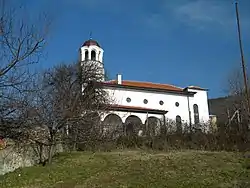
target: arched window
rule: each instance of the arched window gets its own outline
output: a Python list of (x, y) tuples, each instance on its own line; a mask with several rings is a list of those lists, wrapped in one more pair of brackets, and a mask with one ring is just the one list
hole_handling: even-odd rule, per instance
[(114, 114), (110, 114), (108, 115), (107, 115), (103, 121), (103, 128), (102, 126), (103, 135), (107, 137), (112, 137), (110, 138), (120, 136), (122, 135), (123, 128), (123, 124), (122, 120), (118, 115)]
[(200, 122), (199, 117), (199, 109), (197, 104), (195, 104), (193, 105), (194, 117), (194, 123), (197, 124)]
[(91, 60), (96, 60), (96, 53), (93, 49), (91, 52)]
[(159, 133), (161, 126), (161, 124), (159, 123), (161, 123), (159, 119), (155, 117), (148, 117), (145, 122), (145, 132), (147, 136), (155, 136)]
[(182, 130), (182, 120), (180, 116), (178, 114), (176, 117), (176, 124), (177, 132), (181, 132)]
[(85, 60), (88, 60), (89, 58), (89, 53), (87, 49), (85, 52)]
[(124, 132), (126, 136), (128, 136), (137, 135), (140, 129), (141, 131), (142, 129), (142, 123), (139, 117), (138, 117), (134, 115), (131, 115), (127, 117), (125, 121), (124, 128)]

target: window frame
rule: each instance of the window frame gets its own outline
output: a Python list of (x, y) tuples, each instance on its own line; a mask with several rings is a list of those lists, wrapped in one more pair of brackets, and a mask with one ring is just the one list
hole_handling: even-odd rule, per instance
[(194, 118), (194, 122), (195, 124), (199, 124), (200, 123), (199, 112), (199, 106), (197, 104), (193, 104), (193, 108)]
[(130, 97), (127, 97), (126, 100), (127, 103), (130, 103), (132, 101)]
[(160, 100), (159, 103), (161, 106), (164, 105), (164, 101), (162, 100)]

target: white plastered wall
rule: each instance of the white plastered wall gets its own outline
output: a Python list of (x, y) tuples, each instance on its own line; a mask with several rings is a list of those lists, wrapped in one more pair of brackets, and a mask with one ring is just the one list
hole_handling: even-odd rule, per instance
[[(209, 121), (209, 117), (207, 97), (207, 92), (199, 90), (191, 90), (198, 93), (193, 96), (189, 96), (172, 93), (160, 92), (155, 91), (135, 90), (124, 88), (113, 88), (109, 87), (111, 88), (106, 88), (106, 90), (109, 94), (109, 95), (113, 100), (113, 104), (115, 104), (127, 106), (148, 108), (168, 111), (165, 116), (167, 120), (171, 120), (175, 121), (177, 116), (181, 117), (183, 123), (189, 124), (190, 120), (189, 113), (189, 108), (191, 112), (191, 119), (192, 125), (194, 122), (193, 104), (197, 104), (199, 107), (199, 114), (201, 122), (205, 122)], [(145, 117), (143, 113), (141, 114), (136, 114), (140, 117), (142, 121), (145, 121)], [(124, 113), (119, 113), (119, 116), (124, 120), (124, 118), (120, 115), (124, 115)], [(163, 100), (164, 104), (162, 106), (158, 103)], [(132, 101), (128, 103), (126, 100), (128, 97)], [(148, 104), (144, 104), (144, 99), (148, 100)], [(180, 106), (176, 107), (176, 102), (178, 102)], [(152, 115), (155, 116), (157, 115)]]

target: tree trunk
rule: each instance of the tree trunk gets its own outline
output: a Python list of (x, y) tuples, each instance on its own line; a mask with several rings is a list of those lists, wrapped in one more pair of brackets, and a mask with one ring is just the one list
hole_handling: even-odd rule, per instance
[(50, 145), (48, 159), (48, 164), (51, 164), (54, 152), (54, 146), (55, 146), (53, 141)]
[(39, 144), (39, 163), (43, 163), (43, 144)]
[(54, 133), (56, 132), (51, 131), (50, 135), (51, 135), (50, 145), (49, 148), (48, 163), (51, 164), (54, 153), (54, 149), (56, 141), (55, 143), (55, 137)]
[(76, 151), (77, 147), (77, 139), (78, 133), (77, 129), (74, 129), (73, 134), (73, 149), (72, 147), (73, 151)]

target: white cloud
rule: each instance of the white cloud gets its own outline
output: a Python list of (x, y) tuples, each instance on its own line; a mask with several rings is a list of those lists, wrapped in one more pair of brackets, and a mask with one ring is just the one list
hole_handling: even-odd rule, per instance
[(195, 1), (184, 4), (178, 7), (174, 10), (174, 12), (179, 18), (184, 20), (185, 21), (208, 23), (214, 22), (215, 23), (224, 24), (224, 22), (228, 22), (228, 12), (227, 7), (222, 5), (216, 4), (211, 1), (197, 0), (199, 1)]
[[(202, 0), (196, 0), (190, 1), (184, 1), (180, 4), (172, 4), (172, 6), (167, 6), (168, 10), (170, 8), (172, 12), (174, 17), (178, 20), (190, 26), (196, 27), (196, 28), (200, 29), (216, 27), (224, 28), (228, 29), (228, 27), (232, 27), (235, 23), (236, 21), (235, 8), (233, 2), (234, 1)], [(250, 20), (245, 17), (241, 17), (241, 21), (245, 28), (250, 26)]]
[[(131, 5), (131, 1), (115, 0), (63, 0), (69, 3), (77, 4), (77, 6), (81, 6), (85, 9), (90, 9), (96, 11), (102, 11), (114, 13), (125, 14), (133, 15), (133, 21), (146, 25), (148, 28), (165, 30), (169, 30), (174, 29), (175, 25), (184, 24), (192, 27), (192, 28), (200, 30), (203, 29), (208, 31), (222, 29), (223, 31), (228, 30), (235, 30), (236, 24), (235, 9), (234, 4), (234, 0), (177, 0), (173, 1), (167, 0), (156, 1), (158, 9), (154, 9), (154, 12), (150, 12), (150, 9), (144, 7), (149, 4), (142, 0), (136, 2), (132, 8)], [(241, 16), (240, 14), (241, 20), (242, 30), (248, 30), (250, 27), (250, 18), (249, 11), (241, 12), (241, 9), (247, 9), (245, 5), (250, 0), (242, 0), (239, 5)]]

